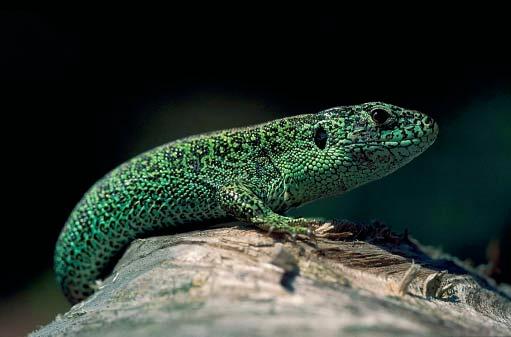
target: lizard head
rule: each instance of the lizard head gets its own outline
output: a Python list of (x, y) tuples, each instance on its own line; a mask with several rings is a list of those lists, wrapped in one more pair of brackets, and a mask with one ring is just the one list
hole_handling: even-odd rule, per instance
[(388, 175), (409, 162), (427, 149), (435, 140), (438, 133), (438, 126), (432, 118), (419, 112), (380, 102), (374, 102), (357, 105), (330, 108), (315, 114), (304, 114), (271, 122), (259, 129), (265, 141), (264, 153), (269, 157), (283, 179), (283, 185), (285, 190), (282, 209), (297, 206), (315, 199), (346, 192), (358, 186)]
[(318, 113), (319, 119), (315, 126), (314, 141), (319, 150), (327, 150), (337, 163), (332, 167), (341, 173), (346, 189), (350, 189), (359, 185), (384, 176), (391, 173), (407, 163), (427, 149), (435, 140), (438, 133), (438, 124), (430, 117), (417, 111), (405, 109), (394, 105), (380, 102), (372, 102), (359, 105), (332, 108)]

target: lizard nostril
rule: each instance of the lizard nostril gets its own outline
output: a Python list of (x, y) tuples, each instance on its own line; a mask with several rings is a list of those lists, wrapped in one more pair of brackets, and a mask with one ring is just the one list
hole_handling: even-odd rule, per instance
[(424, 118), (423, 121), (426, 125), (430, 125), (434, 123), (433, 119), (430, 117), (428, 116)]

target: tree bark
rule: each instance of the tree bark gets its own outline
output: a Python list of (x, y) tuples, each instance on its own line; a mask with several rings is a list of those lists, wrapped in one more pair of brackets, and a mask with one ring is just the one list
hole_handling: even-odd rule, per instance
[(234, 227), (218, 228), (137, 240), (132, 243), (109, 277), (104, 280), (95, 294), (46, 326), (35, 332), (30, 336), (222, 336), (394, 336), (401, 335), (434, 336), (488, 336), (511, 335), (511, 299), (509, 287), (497, 287), (493, 282), (450, 257), (434, 255), (406, 236), (397, 236), (381, 225), (360, 226), (348, 223), (338, 223), (336, 229), (342, 240), (334, 241), (326, 239), (290, 241), (283, 237), (273, 236), (240, 224)]

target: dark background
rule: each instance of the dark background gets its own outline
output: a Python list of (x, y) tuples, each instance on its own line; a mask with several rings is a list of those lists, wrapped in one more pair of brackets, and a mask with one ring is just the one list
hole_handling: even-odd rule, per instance
[(0, 325), (12, 333), (27, 332), (68, 308), (54, 283), (51, 268), (54, 243), (70, 211), (83, 194), (102, 175), (139, 152), (183, 136), (210, 130), (246, 125), (295, 114), (315, 112), (333, 106), (379, 100), (423, 111), (439, 121), (440, 137), (430, 150), (394, 175), (339, 197), (323, 200), (297, 210), (293, 214), (345, 218), (361, 222), (379, 218), (398, 232), (406, 228), (420, 241), (477, 264), (501, 261), (499, 279), (509, 281), (509, 264), (503, 262), (511, 244), (511, 209), (509, 199), (511, 187), (511, 77), (508, 46), (510, 29), (496, 16), (484, 24), (472, 19), (447, 26), (450, 16), (419, 18), (415, 16), (397, 20), (358, 13), (353, 16), (326, 11), (304, 15), (289, 13), (263, 14), (247, 9), (241, 14), (188, 14), (165, 11), (159, 13), (70, 11), (66, 15), (36, 12), (3, 12), (0, 18), (0, 76), (2, 127), (3, 204), (0, 293)]

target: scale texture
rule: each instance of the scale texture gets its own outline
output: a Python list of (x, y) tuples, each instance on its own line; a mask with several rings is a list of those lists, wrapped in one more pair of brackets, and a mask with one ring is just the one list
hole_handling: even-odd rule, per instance
[(69, 301), (76, 303), (93, 293), (96, 280), (105, 276), (117, 256), (135, 239), (163, 230), (186, 230), (186, 225), (238, 220), (253, 224), (261, 229), (292, 234), (314, 234), (320, 225), (310, 228), (311, 219), (285, 217), (283, 213), (287, 210), (319, 198), (342, 193), (361, 185), (389, 174), (410, 161), (433, 143), (438, 133), (438, 126), (430, 117), (418, 112), (379, 102), (333, 108), (314, 114), (306, 114), (282, 119), (246, 128), (232, 129), (194, 136), (164, 145), (142, 154), (119, 166), (93, 185), (73, 210), (58, 239), (54, 261), (57, 280)]

